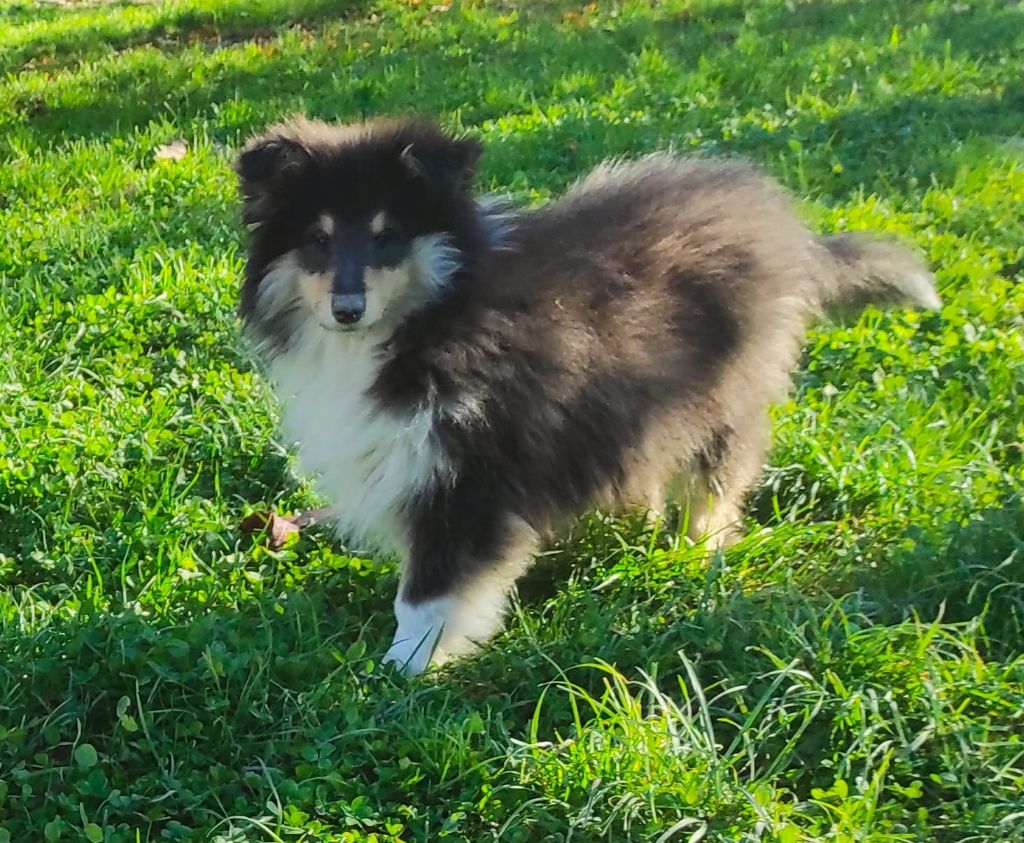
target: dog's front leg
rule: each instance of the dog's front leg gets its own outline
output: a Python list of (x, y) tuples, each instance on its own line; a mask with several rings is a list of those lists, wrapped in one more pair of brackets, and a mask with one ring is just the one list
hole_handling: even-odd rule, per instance
[(412, 600), (407, 596), (404, 578), (393, 605), (398, 626), (393, 641), (384, 658), (385, 663), (396, 663), (404, 672), (415, 674), (423, 672), (435, 656), (441, 635), (448, 627), (453, 600), (449, 597), (444, 597), (419, 601)]
[[(461, 540), (453, 535), (439, 546), (437, 532), (431, 528), (414, 530), (411, 551), (404, 567), (398, 593), (394, 605), (398, 627), (384, 661), (396, 663), (407, 673), (422, 673), (432, 662), (438, 665), (451, 658), (469, 653), (492, 637), (501, 628), (510, 590), (536, 550), (538, 536), (522, 519), (503, 514), (498, 521), (500, 528), (488, 533), (486, 542)], [(457, 527), (457, 521), (442, 521), (444, 533)]]

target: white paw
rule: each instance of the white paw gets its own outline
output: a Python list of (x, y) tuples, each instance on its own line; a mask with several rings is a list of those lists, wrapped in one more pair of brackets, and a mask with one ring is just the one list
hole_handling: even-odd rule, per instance
[(408, 638), (399, 639), (398, 635), (383, 658), (383, 662), (396, 664), (402, 672), (411, 675), (419, 674), (425, 671), (430, 663), (436, 638), (432, 641), (424, 639), (422, 642)]
[(406, 674), (418, 674), (426, 670), (432, 659), (439, 656), (435, 651), (446, 623), (446, 619), (450, 606), (450, 601), (446, 599), (428, 601), (413, 605), (398, 597), (395, 602), (395, 613), (399, 624), (394, 639), (384, 658), (384, 662), (397, 664)]

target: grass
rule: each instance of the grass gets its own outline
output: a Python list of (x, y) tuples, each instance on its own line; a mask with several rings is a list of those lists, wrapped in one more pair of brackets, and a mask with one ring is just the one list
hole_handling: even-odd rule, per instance
[[(576, 3), (208, 0), (42, 4), (0, 0), (0, 536), (0, 841), (807, 841), (1008, 841), (1024, 839), (1024, 126), (1024, 6), (1014, 0), (681, 1)], [(660, 148), (749, 157), (803, 196), (806, 216), (822, 229), (873, 228), (905, 234), (930, 256), (947, 304), (939, 315), (869, 313), (851, 326), (823, 326), (811, 336), (793, 402), (779, 409), (772, 462), (749, 506), (749, 538), (708, 567), (697, 547), (593, 515), (525, 579), (508, 633), (480, 657), (432, 677), (405, 681), (376, 665), (391, 632), (392, 563), (356, 558), (316, 529), (279, 553), (242, 539), (236, 523), (253, 508), (296, 509), (316, 502), (276, 439), (274, 409), (238, 338), (233, 309), (242, 260), (230, 156), (247, 134), (292, 111), (341, 119), (415, 108), (486, 141), (483, 184), (532, 202), (552, 195), (602, 157)], [(158, 147), (181, 137), (189, 147), (181, 161), (157, 158)]]

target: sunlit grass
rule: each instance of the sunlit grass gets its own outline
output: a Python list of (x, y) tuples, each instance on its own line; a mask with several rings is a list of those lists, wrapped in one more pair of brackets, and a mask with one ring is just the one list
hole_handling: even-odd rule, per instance
[[(1024, 838), (1024, 502), (1024, 141), (1024, 10), (1018, 2), (711, 2), (530, 3), (326, 2), (24, 3), (0, 3), (0, 375), (0, 841), (347, 841), (1014, 840)], [(553, 195), (601, 158), (671, 146), (688, 153), (748, 156), (801, 195), (806, 216), (820, 229), (873, 228), (906, 236), (929, 256), (946, 303), (940, 315), (868, 313), (853, 325), (822, 325), (809, 340), (793, 401), (776, 412), (776, 447), (749, 509), (749, 537), (714, 563), (673, 537), (592, 516), (542, 559), (523, 583), (508, 632), (482, 655), (433, 677), (403, 681), (376, 665), (391, 632), (392, 562), (353, 558), (319, 529), (278, 553), (243, 540), (236, 524), (252, 508), (296, 509), (316, 502), (276, 439), (273, 405), (238, 338), (233, 307), (243, 259), (230, 156), (246, 135), (293, 111), (340, 119), (415, 109), (485, 140), (482, 185), (531, 202)], [(158, 147), (179, 138), (189, 147), (181, 161), (157, 158)]]

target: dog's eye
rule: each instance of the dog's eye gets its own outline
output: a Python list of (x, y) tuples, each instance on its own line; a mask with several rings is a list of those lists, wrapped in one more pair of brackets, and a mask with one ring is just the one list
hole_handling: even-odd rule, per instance
[(373, 235), (374, 246), (379, 250), (384, 250), (396, 244), (399, 239), (399, 235), (396, 229), (392, 227), (386, 227)]
[(329, 242), (329, 237), (324, 231), (316, 231), (311, 236), (310, 240), (311, 244), (320, 249), (326, 249)]

